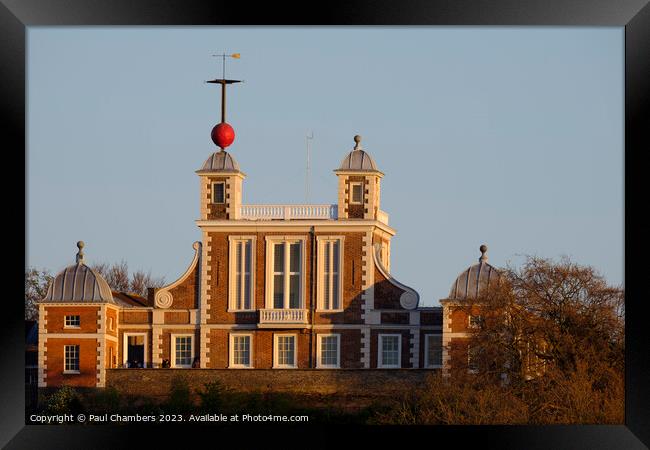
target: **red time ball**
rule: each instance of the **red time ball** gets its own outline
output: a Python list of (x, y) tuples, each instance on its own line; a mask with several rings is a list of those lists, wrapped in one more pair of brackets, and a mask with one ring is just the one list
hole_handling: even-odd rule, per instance
[(213, 128), (211, 133), (211, 137), (214, 143), (218, 146), (222, 148), (228, 147), (234, 141), (235, 135), (234, 129), (227, 123), (223, 122), (218, 124)]

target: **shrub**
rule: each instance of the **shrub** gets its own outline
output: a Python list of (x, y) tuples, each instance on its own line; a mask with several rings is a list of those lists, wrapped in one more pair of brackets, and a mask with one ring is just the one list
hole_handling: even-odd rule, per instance
[(82, 411), (82, 406), (80, 396), (72, 387), (64, 385), (49, 396), (46, 401), (45, 411), (49, 414), (76, 414)]
[(205, 391), (196, 391), (200, 398), (200, 402), (201, 408), (207, 412), (216, 413), (224, 406), (224, 394), (228, 391), (219, 380), (211, 382), (205, 383), (204, 387)]
[(172, 379), (169, 398), (165, 405), (165, 412), (182, 414), (183, 413), (187, 413), (191, 411), (193, 406), (190, 396), (190, 389), (186, 380), (182, 377), (176, 377)]
[(119, 392), (113, 387), (108, 387), (97, 392), (92, 398), (92, 409), (98, 413), (105, 413), (116, 412), (120, 410), (121, 402), (121, 397)]

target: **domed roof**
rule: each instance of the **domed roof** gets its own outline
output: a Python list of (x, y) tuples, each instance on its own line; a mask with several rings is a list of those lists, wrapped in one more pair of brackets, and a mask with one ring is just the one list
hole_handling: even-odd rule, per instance
[(222, 171), (241, 171), (238, 164), (231, 154), (230, 154), (224, 150), (220, 150), (213, 153), (204, 163), (202, 167), (198, 172), (209, 171), (217, 172)]
[(499, 276), (499, 271), (491, 265), (487, 263), (487, 246), (481, 245), (480, 249), (482, 254), (479, 259), (479, 263), (473, 265), (460, 273), (450, 290), (449, 299), (462, 299), (477, 298), (483, 290), (485, 290), (490, 284), (495, 282)]
[(105, 279), (98, 273), (84, 264), (82, 249), (84, 245), (81, 240), (77, 245), (79, 249), (77, 256), (77, 263), (73, 265), (66, 267), (63, 271), (59, 272), (50, 284), (48, 291), (42, 302), (106, 302), (115, 303), (113, 298), (111, 289)]
[(367, 171), (379, 171), (372, 157), (362, 149), (360, 142), (362, 137), (357, 134), (354, 138), (356, 144), (354, 148), (343, 160), (338, 170)]

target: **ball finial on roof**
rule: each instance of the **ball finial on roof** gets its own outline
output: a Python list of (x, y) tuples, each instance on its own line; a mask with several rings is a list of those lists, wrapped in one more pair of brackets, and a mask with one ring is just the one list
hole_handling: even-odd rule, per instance
[(481, 253), (481, 257), (479, 259), (480, 262), (486, 262), (487, 260), (487, 254), (486, 254), (488, 249), (487, 245), (483, 244), (482, 244), (479, 249)]
[(231, 145), (235, 138), (235, 134), (234, 130), (230, 124), (222, 122), (213, 127), (211, 134), (211, 137), (214, 143), (223, 150), (225, 148)]
[(359, 135), (355, 135), (354, 138), (355, 145), (354, 150), (359, 150), (362, 148), (360, 143), (361, 141), (361, 136)]
[(356, 171), (378, 171), (376, 164), (370, 155), (362, 149), (361, 141), (362, 137), (359, 135), (354, 135), (355, 146), (341, 163), (338, 170), (343, 170), (347, 171), (351, 170)]
[(79, 263), (83, 263), (84, 259), (83, 248), (85, 245), (86, 244), (82, 241), (78, 241), (77, 244), (77, 246), (79, 250), (76, 256), (76, 261), (79, 265)]

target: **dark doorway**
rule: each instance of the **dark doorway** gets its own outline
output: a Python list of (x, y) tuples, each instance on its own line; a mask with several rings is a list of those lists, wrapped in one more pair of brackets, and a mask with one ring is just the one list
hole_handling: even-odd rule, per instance
[(127, 362), (126, 366), (129, 368), (141, 368), (145, 367), (144, 358), (144, 339), (145, 339), (144, 335), (131, 335), (127, 337)]

